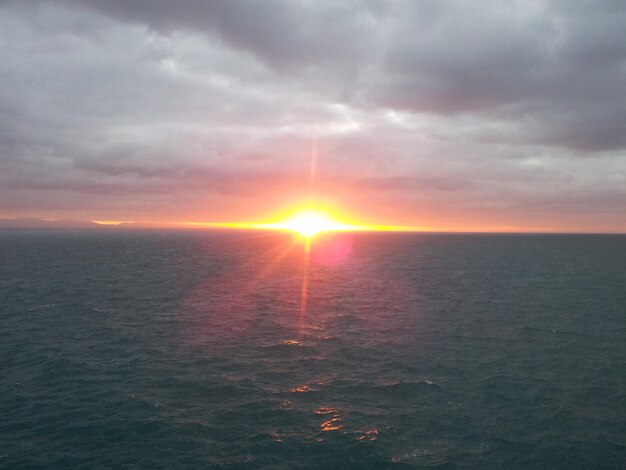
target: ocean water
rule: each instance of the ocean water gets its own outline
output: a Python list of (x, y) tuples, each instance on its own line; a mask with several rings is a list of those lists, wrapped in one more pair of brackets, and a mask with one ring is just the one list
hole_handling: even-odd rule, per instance
[(308, 257), (300, 240), (290, 235), (261, 232), (5, 232), (0, 233), (0, 468), (408, 469), (413, 468), (624, 468), (626, 464), (626, 236), (366, 234), (316, 237)]

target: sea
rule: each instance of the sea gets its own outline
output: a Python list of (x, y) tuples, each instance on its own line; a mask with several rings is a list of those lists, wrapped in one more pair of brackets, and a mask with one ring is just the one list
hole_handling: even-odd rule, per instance
[(318, 234), (309, 245), (293, 234), (256, 231), (0, 231), (0, 468), (416, 469), (453, 468), (626, 469), (626, 235), (360, 233)]

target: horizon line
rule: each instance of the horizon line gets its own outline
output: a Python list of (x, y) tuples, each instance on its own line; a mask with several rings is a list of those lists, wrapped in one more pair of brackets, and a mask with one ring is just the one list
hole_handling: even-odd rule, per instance
[[(0, 218), (0, 230), (54, 230), (107, 231), (146, 230), (151, 231), (166, 230), (197, 231), (201, 230), (248, 231), (261, 231), (281, 233), (294, 233), (293, 231), (272, 223), (256, 223), (252, 222), (234, 223), (192, 222), (173, 222), (163, 223), (128, 221), (65, 219), (9, 218)], [(579, 235), (626, 235), (626, 231), (572, 231), (559, 229), (535, 228), (496, 228), (492, 229), (479, 227), (471, 228), (448, 229), (439, 227), (429, 227), (390, 225), (346, 225), (345, 228), (325, 230), (319, 233), (404, 233), (427, 234), (492, 234)], [(17, 223), (15, 222), (40, 222), (41, 226), (3, 226), (2, 222)], [(73, 226), (70, 223), (85, 224)], [(63, 225), (64, 221), (69, 225)]]

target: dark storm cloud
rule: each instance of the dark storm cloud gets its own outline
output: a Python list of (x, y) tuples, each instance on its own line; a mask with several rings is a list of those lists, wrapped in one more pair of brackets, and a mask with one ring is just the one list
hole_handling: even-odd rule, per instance
[(618, 1), (344, 1), (340, 2), (294, 1), (37, 0), (4, 2), (0, 7), (0, 170), (0, 197), (7, 212), (15, 190), (28, 190), (33, 210), (49, 190), (102, 194), (109, 190), (122, 194), (171, 194), (189, 189), (249, 196), (244, 189), (285, 178), (301, 178), (306, 173), (308, 149), (316, 138), (320, 143), (320, 185), (352, 187), (361, 192), (402, 193), (405, 201), (426, 201), (459, 206), (505, 204), (511, 207), (589, 207), (616, 212), (625, 204), (626, 144), (626, 2)]
[(119, 19), (139, 22), (164, 33), (180, 29), (192, 30), (205, 34), (216, 35), (233, 47), (251, 52), (263, 60), (277, 66), (301, 65), (308, 66), (313, 62), (323, 62), (333, 58), (344, 58), (352, 56), (351, 60), (365, 57), (368, 47), (363, 47), (377, 19), (376, 10), (368, 7), (369, 2), (329, 2), (324, 5), (314, 2), (276, 0), (260, 1), (247, 0), (231, 2), (225, 1), (210, 2), (199, 0), (176, 2), (165, 0), (140, 0), (135, 2), (90, 0), (84, 1), (64, 0), (67, 4), (77, 7), (90, 6)]
[[(268, 65), (304, 80), (324, 80), (319, 76), (334, 77), (336, 90), (352, 103), (403, 109), (413, 112), (448, 113), (488, 111), (505, 108), (498, 118), (519, 119), (520, 113), (544, 131), (529, 133), (528, 139), (551, 145), (562, 145), (587, 151), (625, 148), (626, 105), (615, 103), (615, 96), (624, 95), (626, 46), (623, 36), (626, 25), (626, 5), (622, 2), (479, 2), (453, 1), (339, 2), (247, 1), (225, 2), (184, 1), (180, 2), (139, 0), (134, 2), (90, 0), (81, 2), (66, 0), (67, 4), (77, 7), (91, 7), (118, 19), (139, 23), (164, 33), (183, 29), (221, 39), (229, 46), (251, 54)], [(505, 107), (512, 107), (508, 117)]]

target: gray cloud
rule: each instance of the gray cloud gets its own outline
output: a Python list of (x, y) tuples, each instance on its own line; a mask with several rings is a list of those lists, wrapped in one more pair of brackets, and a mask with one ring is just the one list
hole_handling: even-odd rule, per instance
[[(470, 211), (501, 206), (521, 212), (620, 213), (626, 206), (626, 41), (626, 5), (620, 1), (520, 1), (500, 2), (432, 1), (258, 2), (41, 0), (3, 3), (0, 12), (0, 132), (0, 211), (6, 214), (40, 215), (51, 208), (84, 215), (90, 206), (106, 214), (149, 211), (156, 217), (160, 207), (223, 205), (216, 215), (237, 211), (268, 184), (296, 197), (304, 190), (295, 181), (306, 181), (309, 149), (315, 140), (320, 146), (319, 189), (338, 192), (350, 204), (404, 205), (417, 214), (426, 204)], [(91, 194), (89, 201), (72, 202), (72, 194)], [(267, 204), (280, 203), (277, 195), (267, 195)], [(137, 194), (146, 194), (146, 201), (137, 202)]]

